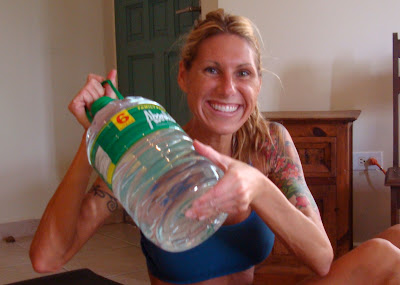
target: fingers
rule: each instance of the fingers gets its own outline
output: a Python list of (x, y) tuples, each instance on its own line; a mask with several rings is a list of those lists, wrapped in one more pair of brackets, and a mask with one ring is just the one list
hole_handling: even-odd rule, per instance
[(250, 189), (244, 182), (239, 180), (236, 178), (228, 171), (224, 177), (211, 189), (206, 193), (194, 201), (190, 210), (192, 210), (186, 215), (191, 218), (208, 218), (218, 213), (225, 212), (223, 213), (234, 214), (247, 210), (251, 202), (250, 195)]
[(115, 69), (111, 69), (108, 74), (107, 76), (107, 80), (108, 78), (114, 85), (115, 87), (116, 85), (117, 70)]
[(90, 127), (90, 123), (86, 115), (85, 108), (85, 102), (79, 98), (78, 99), (78, 94), (71, 102), (68, 107), (69, 111), (74, 115), (77, 120), (84, 128), (86, 130)]
[(100, 82), (94, 79), (91, 79), (84, 87), (81, 91), (82, 92), (80, 97), (83, 99), (86, 104), (86, 107), (90, 109), (90, 108), (94, 101), (95, 101), (99, 98), (105, 95), (105, 91)]
[[(110, 80), (115, 87), (117, 87), (116, 81), (117, 73), (116, 69), (112, 69), (108, 74), (106, 78)], [(115, 93), (109, 84), (107, 84), (104, 86), (105, 90), (105, 95), (114, 99), (117, 99), (117, 97)]]
[[(225, 175), (216, 185), (207, 192), (193, 202), (191, 208), (184, 214), (189, 218), (202, 220), (210, 217), (218, 213), (224, 212), (228, 214), (232, 212), (237, 201), (234, 195), (234, 191), (230, 191), (226, 191), (226, 184), (228, 184), (224, 181)], [(229, 189), (233, 190), (232, 187)]]
[(71, 102), (68, 107), (70, 111), (76, 118), (81, 125), (86, 129), (91, 125), (86, 115), (86, 108), (90, 109), (90, 108), (94, 101), (101, 97), (104, 90), (101, 86), (99, 90), (99, 82), (92, 80), (90, 80), (78, 93)]
[(193, 204), (191, 208), (187, 212), (186, 210), (185, 216), (189, 218), (194, 219), (202, 220), (210, 218), (221, 213), (234, 214), (245, 211), (249, 207), (243, 208), (239, 208), (237, 203), (233, 199), (229, 199), (222, 202), (210, 199), (211, 200), (200, 203)]
[(248, 210), (256, 196), (264, 191), (266, 184), (266, 177), (256, 169), (242, 162), (233, 159), (227, 156), (221, 154), (209, 147), (195, 140), (194, 145), (199, 154), (203, 155), (208, 158), (222, 169), (225, 174), (211, 189), (193, 202), (190, 209), (185, 213), (186, 217), (201, 220), (210, 218), (216, 214), (222, 212), (230, 214), (236, 214)]
[(105, 80), (104, 77), (96, 74), (90, 74), (87, 76), (87, 80), (86, 83), (90, 82), (90, 81), (94, 80), (100, 83)]
[[(85, 108), (90, 109), (94, 101), (103, 96), (106, 95), (107, 90), (100, 84), (104, 81), (104, 77), (94, 74), (89, 74), (87, 78), (86, 83), (70, 103), (68, 107), (70, 111), (76, 118), (81, 125), (86, 129), (91, 125), (87, 117)], [(111, 70), (109, 73), (107, 78), (115, 82), (116, 78), (116, 70)], [(112, 87), (107, 87), (112, 91), (108, 91), (109, 97), (117, 98), (111, 88)]]
[(228, 169), (230, 164), (234, 161), (233, 159), (227, 156), (221, 154), (213, 149), (213, 148), (202, 143), (197, 140), (194, 140), (193, 145), (198, 153), (209, 159), (216, 165), (221, 168), (224, 172)]
[[(112, 98), (117, 99), (117, 97), (115, 93), (109, 84), (105, 84), (104, 87), (101, 84), (101, 83), (107, 79), (111, 81), (114, 86), (117, 87), (116, 81), (117, 75), (117, 70), (115, 69), (111, 69), (113, 70), (110, 70), (106, 78), (103, 77), (99, 75), (93, 74), (89, 74), (87, 79), (87, 83), (91, 82), (96, 85), (97, 92), (101, 94), (101, 96), (107, 96)], [(98, 83), (100, 84), (96, 84), (97, 83)]]

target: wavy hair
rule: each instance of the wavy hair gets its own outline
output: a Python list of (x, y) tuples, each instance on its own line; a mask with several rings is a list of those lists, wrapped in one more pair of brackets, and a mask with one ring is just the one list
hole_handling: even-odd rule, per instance
[[(254, 24), (246, 17), (225, 13), (223, 9), (218, 9), (207, 14), (205, 19), (197, 22), (186, 37), (186, 41), (181, 50), (181, 60), (186, 70), (190, 70), (193, 61), (196, 57), (200, 43), (204, 40), (213, 36), (223, 34), (231, 34), (236, 35), (247, 41), (254, 51), (255, 59), (258, 75), (262, 77), (262, 68), (260, 48), (259, 42), (257, 38), (258, 30)], [(253, 162), (255, 159), (260, 161), (259, 154), (266, 141), (271, 139), (270, 134), (269, 122), (263, 118), (257, 105), (256, 105), (246, 122), (234, 133), (232, 141), (232, 157), (246, 163)], [(263, 170), (267, 173), (270, 171), (265, 158), (261, 160)]]

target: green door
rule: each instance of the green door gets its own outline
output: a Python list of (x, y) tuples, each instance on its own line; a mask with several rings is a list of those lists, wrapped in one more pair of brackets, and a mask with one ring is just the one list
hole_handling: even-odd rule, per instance
[(123, 95), (142, 96), (153, 100), (164, 106), (168, 112), (179, 124), (184, 125), (190, 117), (190, 113), (186, 100), (177, 83), (177, 75), (179, 63), (179, 51), (180, 45), (178, 41), (179, 37), (188, 31), (199, 16), (199, 11), (176, 14), (176, 11), (189, 7), (199, 7), (199, 0), (115, 0), (116, 43), (117, 51), (117, 62), (119, 90)]

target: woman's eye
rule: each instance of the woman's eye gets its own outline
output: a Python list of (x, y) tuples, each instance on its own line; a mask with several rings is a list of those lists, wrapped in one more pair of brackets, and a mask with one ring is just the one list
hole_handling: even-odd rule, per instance
[(212, 67), (208, 67), (204, 70), (207, 72), (213, 74), (217, 74), (217, 69)]
[(246, 70), (242, 70), (238, 72), (238, 75), (241, 77), (245, 77), (250, 75), (250, 72)]

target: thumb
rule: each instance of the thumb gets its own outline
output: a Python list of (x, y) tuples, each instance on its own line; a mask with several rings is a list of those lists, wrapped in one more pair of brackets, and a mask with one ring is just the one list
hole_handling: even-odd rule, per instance
[(210, 160), (219, 167), (225, 172), (226, 172), (231, 164), (234, 160), (230, 157), (222, 154), (213, 149), (211, 146), (208, 146), (202, 143), (197, 140), (194, 140), (193, 145), (198, 153), (202, 155)]
[[(107, 80), (108, 78), (117, 89), (116, 79), (117, 75), (117, 73), (116, 69), (112, 69), (108, 74), (106, 78)], [(109, 84), (106, 84), (105, 87), (105, 95), (112, 98), (117, 99), (117, 97), (115, 93)]]

